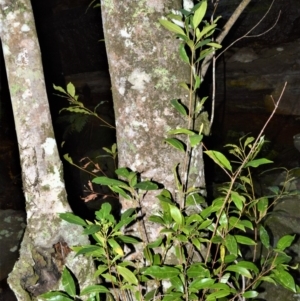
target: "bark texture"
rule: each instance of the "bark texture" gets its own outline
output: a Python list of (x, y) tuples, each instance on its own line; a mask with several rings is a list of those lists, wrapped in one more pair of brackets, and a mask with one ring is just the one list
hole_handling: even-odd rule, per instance
[(93, 270), (93, 265), (91, 261), (84, 258), (73, 260), (73, 252), (67, 255), (70, 246), (88, 243), (87, 237), (83, 236), (81, 227), (66, 223), (59, 218), (58, 213), (71, 211), (67, 200), (63, 177), (62, 163), (59, 158), (56, 142), (54, 136), (45, 85), (39, 46), (37, 38), (30, 0), (20, 0), (12, 1), (1, 0), (0, 5), (0, 32), (15, 122), (16, 131), (18, 140), (24, 193), (26, 198), (27, 226), (21, 246), (20, 257), (9, 277), (9, 284), (15, 293), (18, 300), (34, 300), (37, 295), (58, 286), (58, 280), (63, 266), (67, 263), (76, 275), (80, 268), (79, 283), (90, 283)]
[[(175, 190), (174, 178), (172, 170), (176, 164), (183, 162), (182, 153), (174, 149), (163, 142), (168, 130), (186, 126), (185, 122), (173, 108), (169, 102), (174, 98), (179, 99), (186, 104), (188, 100), (188, 94), (177, 85), (181, 82), (188, 82), (189, 68), (183, 64), (179, 57), (178, 51), (179, 41), (175, 39), (173, 34), (164, 29), (159, 23), (159, 19), (167, 15), (173, 9), (181, 9), (182, 3), (178, 0), (149, 0), (145, 1), (133, 0), (116, 1), (112, 0), (101, 1), (103, 25), (111, 78), (116, 121), (119, 162), (119, 167), (128, 167), (141, 173), (143, 179), (148, 178), (163, 184), (166, 188), (174, 192)], [(194, 155), (194, 159), (190, 183), (198, 187), (204, 187), (204, 177), (202, 153), (201, 147)], [(146, 194), (141, 207), (146, 215), (151, 214), (158, 210), (158, 204), (155, 196), (158, 192)], [(159, 229), (148, 225), (148, 236), (151, 241), (157, 237)], [(136, 206), (123, 199), (122, 204), (124, 209)]]

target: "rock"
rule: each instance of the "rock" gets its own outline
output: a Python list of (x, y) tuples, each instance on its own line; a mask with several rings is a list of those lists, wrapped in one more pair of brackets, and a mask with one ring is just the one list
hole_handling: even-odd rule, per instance
[(0, 210), (0, 243), (1, 247), (0, 268), (0, 281), (6, 278), (13, 268), (14, 265), (19, 256), (18, 252), (20, 243), (26, 226), (26, 216), (25, 212), (21, 211), (10, 210)]

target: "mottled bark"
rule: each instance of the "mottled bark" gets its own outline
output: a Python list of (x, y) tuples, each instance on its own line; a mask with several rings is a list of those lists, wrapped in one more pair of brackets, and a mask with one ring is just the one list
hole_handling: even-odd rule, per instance
[(74, 270), (75, 274), (80, 270), (80, 283), (90, 283), (93, 266), (91, 261), (84, 258), (73, 260), (73, 251), (64, 259), (57, 249), (62, 246), (67, 250), (66, 244), (70, 246), (88, 243), (88, 239), (81, 234), (83, 228), (63, 222), (58, 216), (59, 212), (71, 211), (67, 201), (63, 177), (62, 164), (59, 158), (56, 142), (54, 136), (45, 86), (39, 46), (37, 38), (30, 0), (19, 0), (15, 1), (3, 0), (0, 3), (0, 32), (12, 104), (19, 149), (22, 172), (23, 188), (26, 200), (27, 226), (20, 250), (20, 257), (9, 277), (8, 282), (19, 300), (34, 300), (35, 296), (58, 285), (59, 273), (64, 265), (68, 263), (69, 267)]
[[(188, 102), (188, 93), (178, 86), (179, 82), (188, 82), (189, 74), (189, 67), (183, 64), (179, 57), (178, 51), (179, 41), (175, 39), (174, 35), (159, 25), (159, 19), (167, 15), (171, 9), (180, 9), (183, 1), (175, 0), (153, 0), (141, 1), (135, 0), (109, 1), (101, 1), (103, 25), (112, 85), (113, 98), (116, 118), (117, 137), (120, 167), (128, 167), (141, 173), (142, 178), (152, 179), (162, 184), (168, 189), (175, 193), (174, 177), (172, 170), (176, 164), (183, 162), (182, 154), (163, 142), (168, 130), (180, 127), (187, 127), (186, 123), (173, 108), (169, 102), (174, 98), (180, 99), (184, 103)], [(198, 187), (205, 187), (204, 178), (202, 151), (200, 147), (194, 154), (194, 160), (191, 167), (191, 179), (189, 184)], [(142, 203), (143, 212), (147, 215), (156, 212), (158, 208), (158, 203), (155, 197), (159, 192), (147, 194)], [(147, 224), (148, 237), (152, 240), (158, 236), (159, 229)], [(122, 205), (124, 209), (135, 206), (126, 200), (122, 200)]]

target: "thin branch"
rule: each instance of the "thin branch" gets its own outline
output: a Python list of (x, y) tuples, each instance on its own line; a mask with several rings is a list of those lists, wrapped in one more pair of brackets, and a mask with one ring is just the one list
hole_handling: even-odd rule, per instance
[[(236, 9), (227, 22), (223, 28), (222, 32), (219, 35), (216, 39), (216, 43), (221, 43), (228, 33), (229, 31), (232, 27), (241, 14), (250, 2), (252, 0), (243, 0)], [(213, 52), (205, 58), (202, 64), (201, 71), (201, 76), (202, 80), (205, 77), (213, 56)]]
[(237, 42), (244, 38), (248, 38), (259, 37), (267, 33), (273, 29), (277, 24), (281, 14), (281, 12), (280, 10), (277, 18), (274, 24), (268, 29), (262, 33), (261, 33), (257, 35), (253, 35), (249, 36), (250, 33), (265, 19), (274, 3), (275, 0), (273, 0), (269, 7), (267, 11), (264, 15), (258, 22), (254, 27), (253, 27), (246, 33), (242, 36), (237, 39), (228, 46), (221, 52), (218, 55), (216, 59), (217, 59), (226, 51), (231, 47)]

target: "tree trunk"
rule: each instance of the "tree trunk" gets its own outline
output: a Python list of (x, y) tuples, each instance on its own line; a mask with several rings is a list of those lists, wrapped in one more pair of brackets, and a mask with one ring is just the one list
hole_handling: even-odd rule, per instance
[[(101, 1), (102, 16), (111, 80), (116, 121), (119, 167), (127, 167), (140, 173), (143, 179), (151, 179), (164, 185), (166, 189), (176, 193), (173, 171), (174, 166), (183, 161), (182, 154), (170, 146), (164, 143), (168, 130), (187, 126), (185, 122), (172, 107), (170, 101), (175, 98), (186, 104), (188, 100), (188, 93), (179, 86), (179, 82), (188, 82), (189, 74), (189, 67), (183, 65), (178, 53), (179, 41), (175, 39), (173, 34), (169, 32), (160, 25), (159, 20), (172, 10), (180, 9), (182, 4), (180, 0), (153, 0), (143, 1), (123, 0), (121, 1)], [(197, 187), (205, 187), (202, 151), (200, 146), (193, 159), (189, 185)], [(147, 216), (159, 210), (155, 192), (147, 194), (141, 204), (142, 210)], [(146, 224), (148, 237), (150, 241), (158, 237), (159, 226)], [(122, 203), (123, 209), (136, 206), (123, 198)]]
[(92, 283), (93, 263), (85, 258), (74, 258), (74, 251), (67, 255), (71, 246), (88, 243), (87, 237), (82, 235), (82, 227), (69, 224), (59, 218), (58, 213), (72, 211), (67, 201), (62, 166), (59, 156), (53, 130), (45, 87), (41, 58), (30, 0), (21, 0), (13, 1), (5, 0), (0, 2), (0, 32), (12, 104), (19, 149), (22, 172), (23, 188), (26, 200), (27, 226), (21, 246), (19, 259), (9, 277), (8, 281), (18, 300), (34, 300), (37, 295), (58, 286), (60, 273), (66, 263), (77, 276), (80, 270), (79, 284)]

